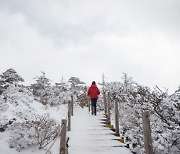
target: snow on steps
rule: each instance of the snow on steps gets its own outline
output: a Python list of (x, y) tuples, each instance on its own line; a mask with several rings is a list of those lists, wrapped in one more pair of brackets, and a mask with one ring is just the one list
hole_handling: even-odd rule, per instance
[(70, 132), (68, 132), (68, 137), (70, 138), (69, 142), (69, 146), (68, 151), (69, 149), (69, 154), (118, 154), (122, 153), (123, 154), (131, 154), (130, 150), (124, 146), (126, 145), (118, 141), (119, 137), (113, 135), (113, 133), (109, 128), (105, 127), (104, 126), (101, 122), (102, 118), (103, 118), (103, 114), (101, 114), (97, 113), (97, 116), (92, 115), (88, 112), (88, 108), (75, 108), (75, 113), (73, 117), (72, 118), (72, 128)]

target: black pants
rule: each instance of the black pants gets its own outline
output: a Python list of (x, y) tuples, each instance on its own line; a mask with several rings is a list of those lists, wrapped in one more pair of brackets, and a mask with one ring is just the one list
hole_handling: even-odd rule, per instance
[(96, 116), (96, 110), (97, 98), (93, 98), (92, 100), (91, 98), (91, 106), (92, 114), (95, 114)]

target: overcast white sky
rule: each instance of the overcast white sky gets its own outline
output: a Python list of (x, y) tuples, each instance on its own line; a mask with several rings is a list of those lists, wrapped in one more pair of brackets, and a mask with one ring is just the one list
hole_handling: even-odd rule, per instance
[(100, 83), (103, 72), (107, 78), (106, 82), (117, 81), (122, 81), (122, 72), (126, 73), (138, 83), (152, 87), (156, 85), (167, 88), (175, 91), (180, 84), (180, 0), (86, 0), (0, 0), (0, 74), (9, 68), (13, 68), (25, 79), (26, 83), (31, 83), (35, 81), (31, 79), (42, 74), (41, 71), (45, 72), (48, 78), (55, 82), (61, 81), (62, 75), (66, 81), (72, 76), (78, 77), (89, 85), (93, 79)]

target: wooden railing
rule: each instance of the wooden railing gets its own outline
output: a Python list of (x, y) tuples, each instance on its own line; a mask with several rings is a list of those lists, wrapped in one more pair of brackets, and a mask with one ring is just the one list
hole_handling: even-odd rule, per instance
[(68, 110), (66, 118), (67, 117), (66, 119), (62, 119), (61, 121), (61, 125), (59, 129), (59, 132), (57, 136), (54, 140), (50, 147), (49, 148), (46, 152), (45, 154), (48, 154), (53, 146), (58, 137), (60, 137), (60, 147), (59, 154), (68, 154), (68, 142), (69, 138), (67, 138), (67, 131), (70, 131), (71, 129), (71, 116), (73, 116), (73, 105), (74, 107), (73, 103), (74, 105), (73, 100), (73, 96), (71, 96), (71, 100), (68, 103)]
[[(142, 113), (142, 118), (143, 130), (144, 140), (145, 154), (153, 154), (152, 140), (151, 135), (150, 122), (149, 117), (149, 113), (150, 112), (146, 111)], [(111, 125), (111, 120), (110, 103), (110, 93), (107, 93), (107, 95), (104, 91), (103, 95), (104, 103), (105, 110), (104, 108), (105, 114), (108, 120), (108, 124)], [(114, 101), (115, 105), (114, 103), (115, 120), (115, 131), (116, 135), (120, 135), (119, 132), (119, 109), (118, 102), (116, 101)], [(119, 139), (123, 142), (124, 142), (124, 139)]]

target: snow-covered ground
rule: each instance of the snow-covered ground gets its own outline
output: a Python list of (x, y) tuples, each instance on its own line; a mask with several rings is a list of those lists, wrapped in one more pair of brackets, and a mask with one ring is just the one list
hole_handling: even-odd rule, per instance
[(128, 148), (124, 147), (125, 145), (114, 139), (119, 139), (119, 137), (114, 136), (112, 131), (102, 125), (101, 120), (103, 118), (103, 114), (101, 113), (97, 113), (97, 116), (92, 115), (88, 112), (88, 108), (77, 108), (76, 107), (74, 116), (72, 118), (72, 128), (70, 132), (68, 132), (68, 135), (70, 139), (69, 142), (69, 153), (72, 154), (85, 154), (83, 153), (90, 154), (120, 154), (118, 153), (127, 154), (131, 154), (130, 150)]
[[(9, 123), (9, 121), (13, 121), (13, 119), (15, 119), (13, 123), (22, 123), (28, 121), (36, 120), (39, 116), (47, 115), (49, 118), (53, 118), (57, 123), (57, 124), (61, 122), (61, 118), (62, 119), (67, 117), (67, 105), (63, 104), (57, 107), (51, 107), (47, 105), (46, 106), (41, 104), (40, 102), (36, 101), (32, 95), (29, 95), (28, 91), (23, 92), (19, 92), (16, 88), (11, 88), (11, 89), (8, 94), (8, 99), (6, 103), (3, 101), (1, 97), (0, 98), (0, 125), (2, 126)], [(21, 151), (16, 150), (16, 147), (12, 148), (10, 148), (10, 141), (12, 138), (12, 136), (18, 136), (20, 131), (17, 132), (13, 126), (14, 125), (8, 125), (5, 131), (1, 131), (0, 134), (0, 154), (21, 154), (19, 153), (26, 154), (45, 154), (46, 150), (51, 144), (51, 143), (44, 149), (39, 149), (37, 144), (37, 146), (35, 146), (31, 145), (25, 149), (21, 149)], [(59, 146), (58, 139), (54, 146), (53, 146), (51, 150), (53, 154), (59, 154), (58, 150)], [(31, 142), (29, 138), (27, 137), (20, 137), (18, 142), (19, 143), (23, 145), (23, 141), (27, 145), (26, 141)], [(22, 133), (25, 134), (26, 132), (26, 128), (25, 130), (22, 126)], [(27, 134), (29, 133), (28, 131)]]

